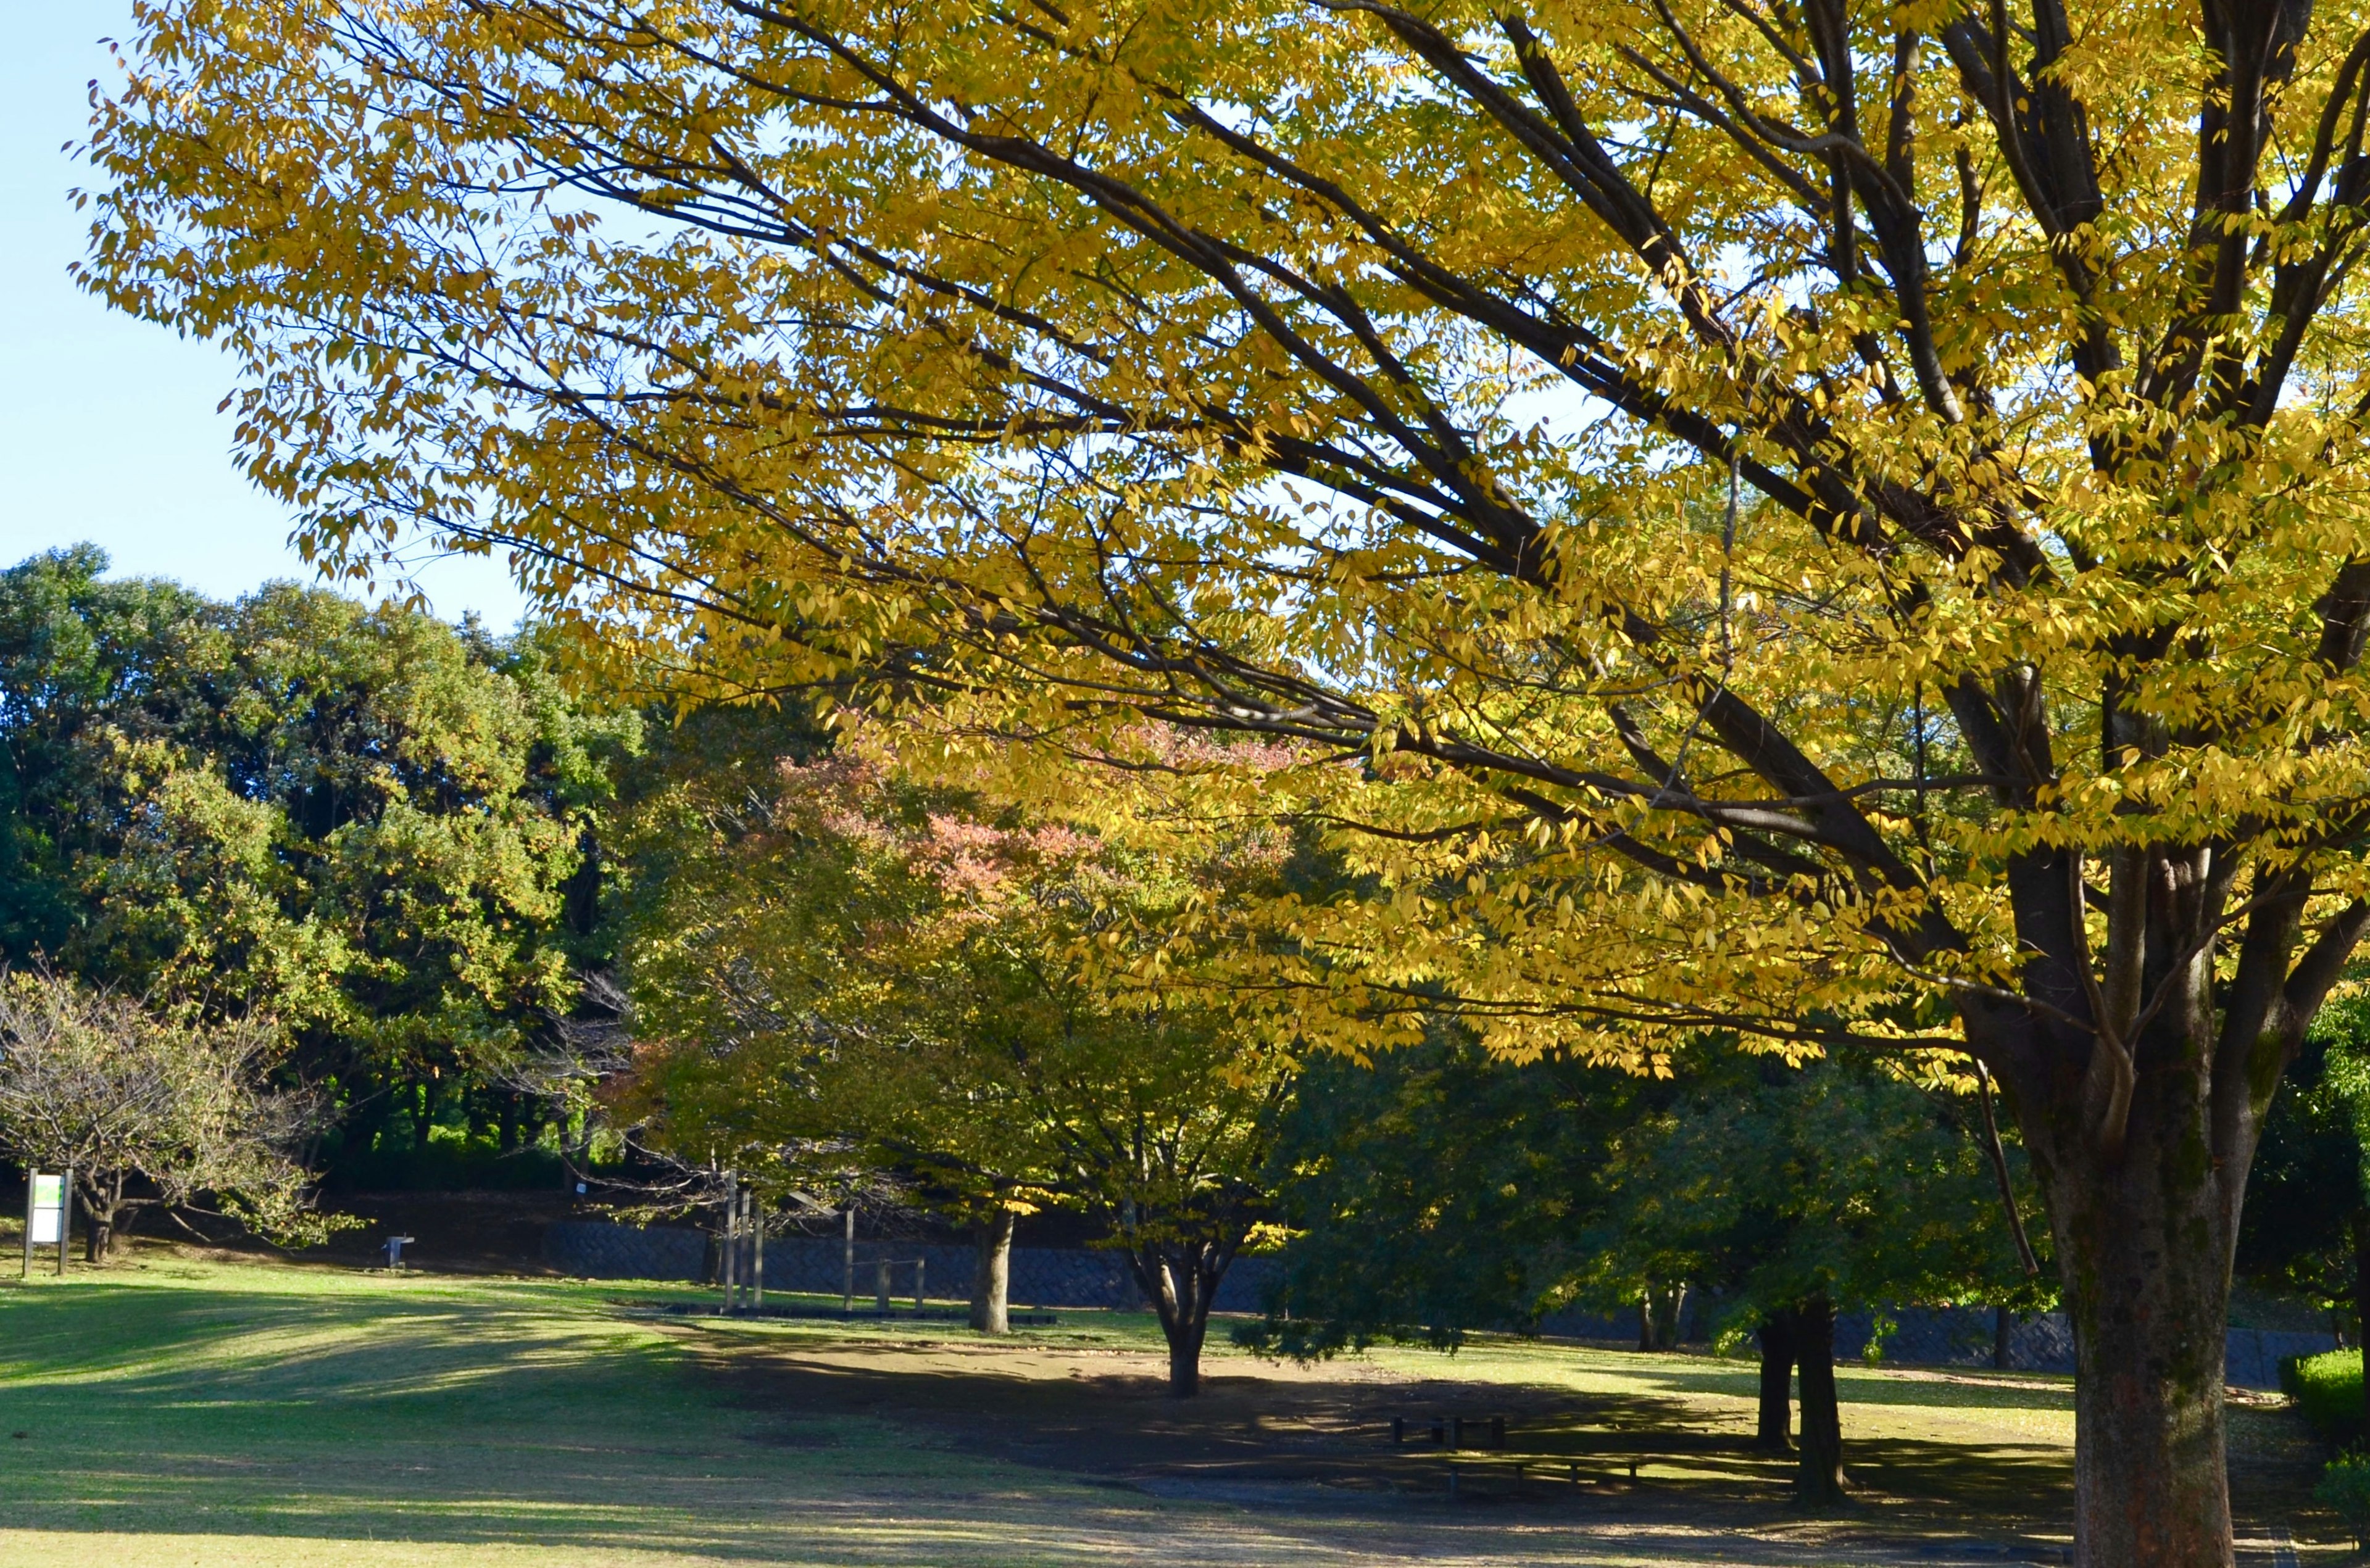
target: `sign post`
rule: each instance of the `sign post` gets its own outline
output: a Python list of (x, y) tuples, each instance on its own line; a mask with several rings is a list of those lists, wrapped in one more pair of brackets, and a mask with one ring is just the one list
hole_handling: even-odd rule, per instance
[(28, 1200), (23, 1262), (23, 1277), (29, 1278), (35, 1247), (54, 1244), (59, 1248), (58, 1271), (62, 1276), (65, 1272), (67, 1219), (66, 1207), (70, 1196), (67, 1175), (29, 1173)]

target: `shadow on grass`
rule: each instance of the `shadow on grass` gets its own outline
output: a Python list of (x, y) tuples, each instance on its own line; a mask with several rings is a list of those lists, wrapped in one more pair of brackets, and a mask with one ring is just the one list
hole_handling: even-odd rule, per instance
[[(973, 1346), (941, 1350), (770, 1343), (734, 1337), (704, 1345), (701, 1356), (738, 1397), (756, 1407), (799, 1413), (764, 1439), (800, 1447), (828, 1446), (834, 1422), (869, 1416), (930, 1431), (942, 1448), (1072, 1474), (1120, 1479), (1159, 1494), (1246, 1500), (1245, 1487), (1298, 1482), (1345, 1491), (1446, 1494), (1454, 1470), (1460, 1501), (1508, 1501), (1668, 1516), (1711, 1505), (1727, 1519), (1769, 1516), (1791, 1497), (1792, 1459), (1755, 1448), (1732, 1407), (1703, 1397), (1734, 1395), (1738, 1379), (1724, 1368), (1642, 1357), (1628, 1392), (1607, 1392), (1492, 1379), (1340, 1381), (1219, 1372), (1195, 1400), (1172, 1400), (1154, 1376), (1054, 1370), (1021, 1345), (1005, 1356)], [(1847, 1442), (1847, 1463), (1866, 1496), (1883, 1503), (1902, 1528), (2057, 1521), (2070, 1510), (2070, 1452), (2051, 1445), (1892, 1438)], [(1306, 1509), (1310, 1493), (1274, 1491), (1279, 1505)], [(1490, 1416), (1505, 1421), (1504, 1447), (1486, 1446)], [(1467, 1448), (1453, 1448), (1458, 1416), (1467, 1418)]]
[[(10, 1528), (594, 1546), (740, 1555), (783, 1521), (752, 1498), (780, 1498), (790, 1465), (732, 1441), (744, 1418), (719, 1414), (675, 1347), (646, 1330), (523, 1292), (460, 1292), (393, 1284), (382, 1291), (315, 1293), (89, 1284), (9, 1292), (0, 1301), (0, 1486), (11, 1499)], [(895, 1462), (840, 1468), (893, 1472)]]

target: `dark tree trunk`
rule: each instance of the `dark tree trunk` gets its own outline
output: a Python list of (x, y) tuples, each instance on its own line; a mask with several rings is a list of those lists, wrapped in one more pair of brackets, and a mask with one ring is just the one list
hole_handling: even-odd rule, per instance
[(1015, 1219), (1011, 1209), (998, 1207), (990, 1219), (975, 1227), (976, 1257), (970, 1306), (970, 1326), (978, 1331), (998, 1334), (1009, 1333), (1008, 1299), (1010, 1253)]
[(85, 1219), (86, 1261), (93, 1265), (107, 1263), (119, 1231), (128, 1232), (130, 1215), (124, 1202), (125, 1177), (121, 1172), (97, 1178), (88, 1188), (72, 1196)]
[[(2076, 1561), (2085, 1568), (2228, 1568), (2234, 1558), (2225, 1456), (2226, 1343), (2231, 1257), (2260, 1106), (2249, 1107), (2244, 1081), (2217, 1091), (2203, 1061), (2211, 1029), (2188, 1024), (2142, 1040), (2129, 1084), (2084, 1094), (2080, 1080), (2024, 1079), (2019, 1119), (2045, 1195), (2077, 1357)], [(2129, 1096), (2121, 1116), (2101, 1116), (2108, 1093)], [(2271, 1070), (2256, 1074), (2265, 1101), (2276, 1082), (2276, 1054)], [(2239, 1063), (2266, 1050), (2251, 1037)]]
[(2224, 1402), (2228, 1253), (2193, 1240), (2208, 1218), (2197, 1212), (2200, 1189), (2182, 1193), (2157, 1161), (2127, 1164), (2132, 1178), (2069, 1213), (2066, 1227), (2077, 1234), (2063, 1255), (2082, 1261), (2065, 1283), (2077, 1350), (2077, 1536), (2083, 1563), (2226, 1566), (2233, 1561), (2224, 1450)]
[(1655, 1349), (1664, 1351), (1676, 1350), (1683, 1342), (1683, 1315), (1687, 1288), (1685, 1281), (1677, 1281), (1658, 1291), (1649, 1288), (1654, 1321)]
[(2011, 1362), (2011, 1337), (2015, 1319), (2012, 1310), (2005, 1306), (1996, 1306), (1995, 1311), (1992, 1356), (1992, 1365), (1995, 1369), (2009, 1369)]
[(1679, 1319), (1686, 1288), (1683, 1282), (1666, 1288), (1651, 1281), (1645, 1287), (1640, 1299), (1639, 1314), (1640, 1329), (1639, 1349), (1642, 1352), (1660, 1352), (1674, 1349), (1679, 1342)]
[(1788, 1323), (1782, 1314), (1766, 1317), (1757, 1330), (1761, 1355), (1756, 1447), (1781, 1453), (1789, 1448), (1791, 1440), (1791, 1388), (1794, 1356)]
[(2363, 1430), (2365, 1436), (2370, 1436), (2370, 1332), (2364, 1332), (2364, 1325), (2370, 1325), (2370, 1208), (2357, 1208), (2353, 1220), (2352, 1237), (2354, 1254), (2357, 1338), (2363, 1348), (2364, 1409), (2363, 1413)]
[(1834, 1313), (1831, 1303), (1821, 1296), (1799, 1304), (1787, 1314), (1789, 1341), (1799, 1368), (1801, 1423), (1797, 1474), (1797, 1500), (1804, 1507), (1824, 1508), (1842, 1502), (1845, 1494), (1839, 1408), (1833, 1356)]
[(1156, 1311), (1169, 1350), (1169, 1393), (1175, 1397), (1193, 1397), (1200, 1390), (1200, 1360), (1206, 1335), (1207, 1321), (1216, 1288), (1233, 1257), (1236, 1242), (1194, 1241), (1139, 1245), (1127, 1254), (1137, 1283)]
[(1169, 1360), (1169, 1394), (1174, 1397), (1191, 1397), (1199, 1393), (1201, 1375), (1200, 1361), (1206, 1333), (1207, 1321), (1205, 1312), (1193, 1322), (1168, 1334)]

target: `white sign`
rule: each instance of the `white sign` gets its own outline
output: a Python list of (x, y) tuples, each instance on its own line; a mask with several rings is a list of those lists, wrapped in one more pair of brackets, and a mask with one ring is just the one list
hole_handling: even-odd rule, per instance
[(60, 1175), (33, 1173), (31, 1177), (31, 1205), (29, 1218), (30, 1243), (37, 1246), (60, 1244), (63, 1239), (64, 1202), (63, 1178)]

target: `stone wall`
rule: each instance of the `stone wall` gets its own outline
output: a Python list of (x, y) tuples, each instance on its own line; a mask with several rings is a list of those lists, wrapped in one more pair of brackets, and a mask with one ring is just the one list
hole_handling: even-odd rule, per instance
[[(575, 1221), (547, 1226), (541, 1247), (545, 1262), (563, 1273), (581, 1277), (710, 1281), (715, 1270), (711, 1235), (700, 1230)], [(1015, 1247), (1011, 1253), (1008, 1299), (1013, 1307), (1131, 1308), (1145, 1304), (1122, 1257), (1099, 1250)], [(909, 1299), (915, 1291), (915, 1261), (921, 1261), (926, 1296), (939, 1299), (968, 1299), (976, 1253), (970, 1245), (901, 1242), (858, 1241), (853, 1287), (859, 1302), (875, 1299), (880, 1261), (890, 1261), (892, 1296)], [(773, 1237), (765, 1245), (765, 1282), (768, 1290), (841, 1295), (846, 1276), (843, 1240), (831, 1237)], [(1221, 1283), (1215, 1306), (1225, 1311), (1259, 1311), (1271, 1265), (1262, 1258), (1238, 1258)]]
[[(684, 1228), (639, 1228), (600, 1222), (572, 1221), (546, 1226), (541, 1245), (546, 1264), (575, 1277), (707, 1281), (714, 1277), (714, 1245), (709, 1232)], [(1009, 1303), (1015, 1308), (1139, 1308), (1145, 1303), (1122, 1257), (1099, 1250), (1015, 1247), (1011, 1256)], [(1905, 1308), (1885, 1314), (1891, 1324), (1879, 1346), (1881, 1362), (1904, 1365), (1990, 1367), (1995, 1321), (1988, 1309)], [(892, 1296), (911, 1300), (915, 1260), (921, 1260), (929, 1299), (967, 1299), (976, 1255), (969, 1245), (859, 1240), (853, 1290), (860, 1305), (876, 1299), (880, 1261), (891, 1261)], [(846, 1277), (843, 1241), (834, 1237), (770, 1238), (765, 1250), (767, 1289), (836, 1296)], [(2236, 1387), (2277, 1388), (2279, 1360), (2336, 1348), (2333, 1335), (2233, 1328), (2226, 1340), (2227, 1378)], [(2011, 1326), (2008, 1364), (2015, 1369), (2070, 1372), (2075, 1367), (2071, 1330), (2062, 1314), (2019, 1314)], [(1570, 1310), (1542, 1321), (1537, 1331), (1550, 1336), (1635, 1344), (1639, 1329), (1635, 1311), (1611, 1314)], [(1228, 1270), (1214, 1305), (1221, 1311), (1261, 1310), (1275, 1265), (1265, 1258), (1242, 1258)], [(1858, 1359), (1878, 1329), (1874, 1313), (1847, 1313), (1837, 1321), (1836, 1356), (1843, 1362)], [(1700, 1344), (1711, 1331), (1711, 1303), (1698, 1294), (1690, 1298), (1683, 1319), (1684, 1337)]]
[[(1989, 1309), (1906, 1307), (1884, 1313), (1889, 1323), (1878, 1346), (1880, 1363), (1935, 1367), (1991, 1367), (1994, 1345), (1995, 1319)], [(2278, 1364), (2284, 1357), (2318, 1354), (2338, 1347), (2334, 1336), (2326, 1333), (2291, 1333), (2237, 1328), (2228, 1329), (2226, 1341), (2226, 1379), (2235, 1387), (2278, 1388)], [(2063, 1313), (2018, 1314), (2010, 1324), (2008, 1360), (2011, 1369), (2071, 1373), (2076, 1366), (2071, 1327)], [(1537, 1326), (1542, 1334), (1635, 1345), (1639, 1331), (1635, 1310), (1614, 1314), (1570, 1310), (1547, 1318)], [(1879, 1329), (1876, 1313), (1842, 1313), (1836, 1324), (1835, 1353), (1839, 1362), (1859, 1360)], [(1685, 1339), (1699, 1343), (1709, 1338), (1712, 1314), (1703, 1298), (1691, 1297), (1683, 1319)]]

